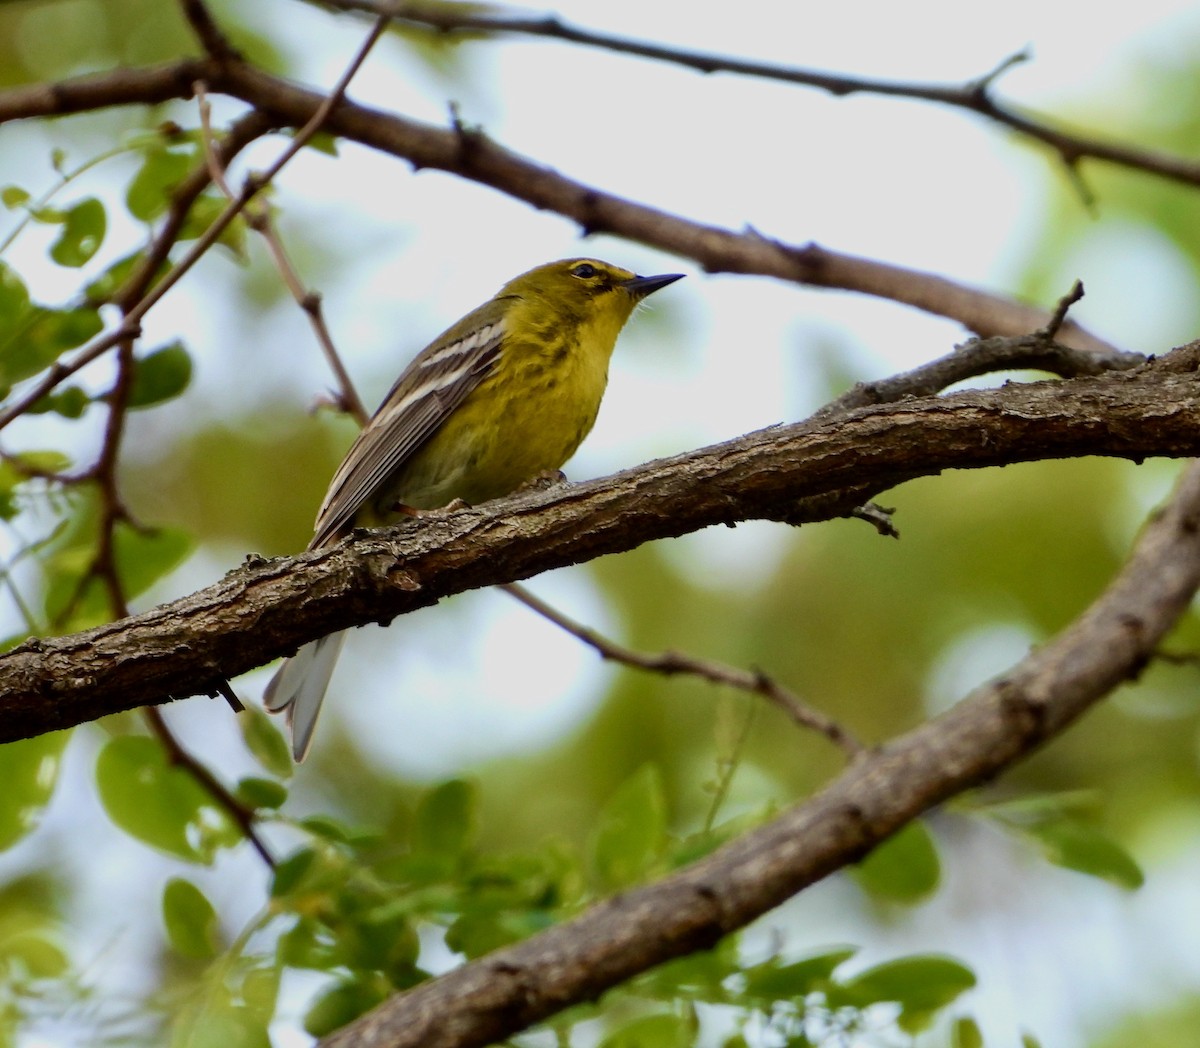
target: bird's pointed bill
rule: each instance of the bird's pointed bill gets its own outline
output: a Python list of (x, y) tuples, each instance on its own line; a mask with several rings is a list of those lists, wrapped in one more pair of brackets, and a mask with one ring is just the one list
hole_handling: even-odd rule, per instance
[(624, 282), (623, 286), (637, 297), (644, 297), (683, 278), (686, 274), (663, 274), (650, 276), (637, 276)]

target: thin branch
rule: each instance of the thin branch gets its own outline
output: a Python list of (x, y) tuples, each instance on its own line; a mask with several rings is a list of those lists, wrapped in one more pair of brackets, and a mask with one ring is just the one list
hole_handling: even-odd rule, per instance
[(1120, 684), (1137, 676), (1161, 639), (1186, 611), (1200, 583), (1200, 464), (1192, 464), (1185, 472), (1170, 504), (1147, 525), (1126, 565), (1098, 600), (1063, 632), (1028, 656), (1000, 679), (979, 688), (946, 713), (857, 760), (820, 793), (678, 873), (600, 902), (581, 916), (400, 993), (322, 1041), (321, 1048), (473, 1048), (495, 1043), (668, 960), (707, 948), (831, 873), (861, 858), (867, 851), (934, 806), (1003, 772), (1056, 735)]
[[(261, 202), (256, 202), (246, 209), (247, 225), (262, 236), (286, 286), (308, 318), (338, 385), (339, 407), (351, 415), (362, 427), (368, 422), (369, 415), (334, 343), (323, 314), (321, 295), (305, 287), (283, 244), (271, 218), (269, 207)], [(213, 182), (232, 201), (234, 194), (228, 183), (223, 166), (214, 147), (211, 123), (211, 107), (207, 99), (205, 85), (199, 82), (195, 87), (200, 111), (205, 156)]]
[(569, 617), (518, 584), (509, 584), (503, 587), (509, 594), (535, 612), (594, 649), (602, 658), (667, 676), (682, 673), (764, 697), (779, 708), (799, 726), (818, 733), (839, 747), (852, 759), (863, 752), (864, 748), (849, 731), (761, 671), (749, 671), (711, 660), (671, 651), (654, 654), (640, 652), (620, 644)]
[(370, 622), (384, 622), (463, 590), (519, 581), (539, 573), (718, 524), (758, 518), (795, 523), (848, 515), (868, 499), (907, 480), (951, 470), (1090, 455), (1132, 458), (1200, 455), (1200, 347), (1199, 343), (1161, 357), (1139, 370), (1056, 382), (1017, 384), (857, 409), (819, 422), (773, 427), (718, 445), (657, 461), (596, 481), (531, 491), (473, 508), (435, 512), (390, 528), (358, 532), (330, 547), (279, 560), (254, 559), (210, 587), (137, 616), (65, 637), (34, 639), (0, 656), (0, 742), (32, 736), (115, 712), (206, 691), (204, 682), (236, 676), (323, 635)]
[[(479, 182), (538, 208), (554, 211), (578, 223), (585, 233), (608, 232), (695, 260), (709, 272), (755, 274), (813, 286), (849, 290), (893, 300), (958, 322), (982, 337), (1023, 335), (1044, 325), (1048, 312), (938, 276), (832, 251), (816, 244), (790, 245), (751, 231), (740, 233), (696, 222), (609, 194), (504, 149), (479, 132), (462, 127), (438, 128), (344, 100), (324, 120), (328, 132), (409, 161), (417, 168), (439, 169)], [(84, 111), (113, 105), (160, 102), (191, 96), (194, 84), (202, 80), (214, 91), (232, 95), (269, 114), (277, 122), (300, 126), (320, 112), (326, 97), (243, 63), (219, 64), (211, 60), (188, 60), (154, 69), (123, 70), (46, 85), (0, 92), (0, 122)], [(1069, 321), (1058, 340), (1080, 350), (1116, 355), (1120, 350)]]
[(529, 17), (508, 15), (467, 5), (404, 3), (397, 5), (384, 0), (320, 0), (321, 6), (372, 13), (390, 9), (399, 21), (431, 28), (449, 35), (511, 34), (552, 39), (685, 67), (705, 74), (728, 73), (815, 88), (838, 97), (867, 94), (924, 101), (964, 110), (1006, 127), (1047, 146), (1057, 154), (1067, 171), (1078, 175), (1079, 160), (1096, 159), (1190, 185), (1200, 185), (1200, 165), (1192, 159), (1073, 133), (997, 101), (991, 91), (997, 78), (1016, 65), (1029, 60), (1028, 52), (1019, 52), (1004, 59), (989, 73), (960, 84), (917, 83), (844, 75), (662, 45), (575, 26), (553, 15)]
[(242, 57), (233, 46), (215, 21), (204, 0), (180, 0), (181, 8), (185, 18), (206, 53), (219, 61), (238, 60)]
[(1065, 322), (1067, 314), (1072, 306), (1082, 300), (1084, 296), (1084, 288), (1081, 280), (1076, 279), (1070, 291), (1061, 298), (1055, 308), (1047, 325), (1036, 333), (1041, 335), (1048, 341), (1052, 341)]
[(1108, 371), (1125, 371), (1147, 364), (1148, 358), (1142, 354), (1120, 351), (1102, 354), (1084, 351), (1056, 342), (1055, 337), (1065, 323), (1067, 310), (1084, 295), (1079, 281), (1059, 303), (1045, 326), (1028, 335), (972, 340), (955, 348), (953, 353), (886, 379), (858, 384), (816, 412), (813, 419), (825, 419), (845, 411), (872, 404), (893, 403), (907, 397), (931, 396), (961, 381), (1003, 371), (1031, 369), (1044, 371), (1066, 378), (1102, 374)]
[(1188, 651), (1171, 651), (1159, 648), (1154, 654), (1154, 659), (1173, 666), (1194, 667), (1200, 667), (1200, 652)]
[(147, 707), (144, 711), (149, 726), (166, 751), (170, 762), (185, 769), (232, 819), (269, 868), (275, 868), (276, 860), (257, 831), (255, 811), (245, 805), (222, 784), (205, 765), (190, 754), (177, 739), (166, 723), (161, 710), (156, 707)]

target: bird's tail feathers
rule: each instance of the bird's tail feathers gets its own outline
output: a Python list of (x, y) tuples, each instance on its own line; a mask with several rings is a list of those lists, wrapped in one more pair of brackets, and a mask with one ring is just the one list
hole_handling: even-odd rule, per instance
[(309, 749), (324, 697), (334, 670), (345, 636), (343, 631), (320, 638), (304, 646), (293, 656), (285, 660), (269, 683), (264, 694), (264, 704), (267, 710), (274, 713), (286, 711), (287, 719), (291, 730), (293, 755), (297, 762), (303, 761)]

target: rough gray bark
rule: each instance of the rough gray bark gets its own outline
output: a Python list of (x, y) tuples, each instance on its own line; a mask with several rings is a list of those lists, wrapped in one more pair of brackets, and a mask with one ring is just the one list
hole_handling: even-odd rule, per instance
[(972, 468), (1079, 455), (1107, 455), (1133, 459), (1200, 454), (1200, 343), (1139, 368), (1095, 377), (1007, 386), (856, 409), (814, 422), (769, 428), (723, 444), (654, 462), (601, 480), (522, 495), (471, 509), (442, 513), (381, 531), (359, 534), (332, 548), (282, 560), (251, 562), (205, 590), (138, 615), (72, 636), (33, 640), (0, 657), (0, 742), (35, 735), (135, 707), (208, 691), (218, 679), (235, 677), (327, 632), (392, 618), (467, 589), (524, 579), (541, 572), (709, 526), (759, 518), (798, 523), (844, 515), (874, 495), (909, 479), (951, 468)]

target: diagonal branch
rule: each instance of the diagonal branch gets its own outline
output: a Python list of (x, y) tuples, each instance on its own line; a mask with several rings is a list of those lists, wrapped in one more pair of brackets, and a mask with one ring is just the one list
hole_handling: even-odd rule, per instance
[(848, 730), (760, 670), (747, 670), (712, 660), (670, 650), (653, 654), (638, 651), (616, 642), (566, 615), (520, 585), (510, 584), (504, 587), (509, 594), (532, 610), (590, 647), (602, 658), (624, 665), (668, 676), (684, 674), (761, 696), (779, 708), (799, 726), (818, 733), (842, 749), (845, 755), (852, 758), (863, 752), (864, 747)]
[[(439, 128), (344, 99), (327, 116), (323, 125), (329, 132), (408, 161), (415, 167), (443, 170), (488, 186), (540, 209), (553, 211), (577, 223), (586, 234), (606, 232), (696, 260), (708, 272), (764, 275), (805, 285), (854, 291), (899, 302), (956, 321), (982, 337), (1024, 335), (1047, 324), (1049, 312), (935, 275), (833, 251), (814, 243), (792, 245), (749, 231), (741, 233), (697, 222), (598, 190), (507, 150), (480, 133), (461, 126)], [(57, 83), (0, 92), (0, 122), (85, 111), (115, 105), (162, 102), (193, 96), (193, 84), (204, 81), (210, 90), (239, 98), (281, 124), (303, 126), (323, 110), (327, 97), (243, 63), (190, 59), (166, 66), (137, 70), (119, 70)], [(1059, 334), (1059, 341), (1080, 350), (1112, 356), (1120, 350), (1068, 320)]]
[(1200, 163), (1184, 157), (1071, 132), (997, 101), (990, 89), (1001, 74), (1030, 57), (1023, 51), (1009, 57), (987, 74), (959, 84), (922, 83), (853, 76), (680, 48), (582, 28), (553, 15), (532, 17), (504, 14), (467, 5), (407, 3), (394, 4), (384, 0), (321, 0), (323, 7), (374, 13), (390, 9), (398, 21), (431, 28), (448, 35), (505, 34), (546, 38), (681, 66), (704, 74), (727, 73), (814, 88), (839, 97), (866, 94), (928, 102), (972, 112), (1053, 149), (1068, 169), (1074, 169), (1082, 159), (1094, 159), (1142, 171), (1189, 185), (1200, 185)]
[(1148, 524), (1124, 568), (1097, 601), (1054, 640), (1036, 650), (1002, 678), (977, 689), (952, 710), (860, 758), (819, 794), (674, 875), (603, 901), (578, 918), (472, 962), (396, 996), (321, 1042), (322, 1048), (469, 1048), (495, 1043), (667, 960), (710, 947), (832, 872), (847, 865), (930, 808), (1001, 773), (1057, 734), (1121, 683), (1134, 678), (1187, 607), (1200, 584), (1200, 464), (1193, 463), (1184, 474), (1172, 502)]
[(798, 523), (850, 514), (872, 495), (910, 479), (952, 468), (971, 468), (1085, 455), (1133, 458), (1200, 455), (1200, 342), (1134, 370), (1059, 382), (1030, 383), (857, 409), (827, 420), (768, 428), (719, 445), (654, 462), (602, 480), (522, 494), (474, 508), (439, 512), (387, 529), (356, 533), (337, 545), (286, 559), (253, 561), (207, 589), (131, 618), (65, 637), (32, 640), (0, 657), (0, 742), (27, 737), (124, 710), (201, 692), (206, 681), (238, 675), (317, 637), (368, 622), (382, 622), (468, 589), (500, 584), (710, 526), (755, 518)]
[(1064, 378), (1103, 374), (1107, 371), (1128, 370), (1145, 364), (1149, 358), (1139, 353), (1121, 352), (1104, 354), (1082, 351), (1055, 341), (1070, 305), (1082, 295), (1082, 285), (1077, 282), (1071, 293), (1062, 300), (1047, 326), (1029, 335), (970, 340), (952, 353), (886, 379), (860, 383), (816, 412), (813, 419), (825, 419), (844, 411), (872, 404), (893, 403), (904, 397), (932, 395), (962, 381), (1002, 371), (1021, 370), (1042, 370)]
[[(262, 237), (286, 287), (309, 320), (317, 340), (337, 382), (339, 407), (354, 418), (361, 427), (366, 424), (369, 414), (361, 400), (338, 351), (324, 316), (321, 293), (307, 289), (289, 255), (271, 217), (271, 209), (259, 200), (245, 211), (247, 224)], [(227, 180), (224, 167), (216, 150), (211, 122), (211, 107), (207, 99), (205, 86), (201, 82), (197, 87), (203, 137), (203, 147), (210, 176), (227, 199), (232, 200), (235, 195)]]
[(182, 12), (197, 39), (207, 54), (220, 61), (227, 60), (238, 60), (241, 56), (217, 23), (204, 0), (180, 0)]

